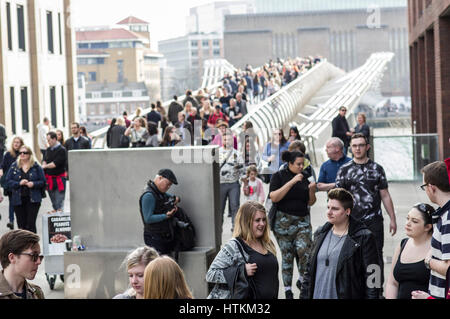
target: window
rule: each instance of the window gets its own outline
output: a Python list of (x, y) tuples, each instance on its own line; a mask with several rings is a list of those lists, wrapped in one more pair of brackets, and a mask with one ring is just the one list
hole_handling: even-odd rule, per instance
[(93, 49), (105, 49), (109, 48), (109, 43), (105, 42), (103, 43), (91, 43), (90, 48)]
[(62, 35), (61, 18), (61, 13), (58, 13), (58, 20), (59, 36), (59, 46), (61, 56), (63, 54), (62, 43)]
[(213, 40), (213, 46), (220, 46), (220, 41), (218, 40)]
[(191, 41), (191, 46), (194, 47), (198, 47), (198, 41)]
[(19, 46), (19, 50), (24, 51), (26, 50), (25, 43), (25, 34), (24, 15), (24, 8), (22, 5), (18, 5), (17, 8), (17, 12), (18, 32), (18, 36)]
[(213, 51), (213, 55), (216, 56), (220, 56), (221, 54), (221, 53), (220, 49), (214, 49)]
[(61, 86), (61, 95), (62, 103), (61, 101), (62, 107), (62, 113), (63, 125), (61, 126), (65, 127), (66, 123), (65, 122), (65, 101), (64, 86)]
[(27, 87), (22, 87), (21, 90), (21, 96), (22, 116), (22, 127), (23, 131), (29, 132), (29, 121), (28, 102), (28, 96)]
[(53, 32), (53, 21), (52, 12), (48, 11), (47, 12), (47, 28), (48, 46), (48, 51), (53, 54), (54, 52)]
[(77, 64), (80, 65), (95, 65), (104, 64), (105, 62), (105, 58), (78, 58), (77, 60)]
[(198, 57), (198, 51), (192, 51), (191, 54), (192, 57)]
[(124, 60), (117, 60), (118, 76), (118, 82), (121, 83), (124, 81)]
[(96, 72), (89, 72), (88, 77), (88, 81), (96, 82), (97, 81)]
[(16, 132), (16, 122), (15, 99), (15, 91), (14, 87), (10, 87), (10, 96), (11, 114), (12, 128), (12, 132), (15, 136)]
[(7, 2), (6, 5), (7, 26), (7, 31), (8, 45), (8, 49), (11, 50), (13, 49), (12, 44), (12, 34), (11, 15), (11, 7), (9, 2)]
[(101, 97), (104, 98), (113, 98), (113, 93), (111, 92), (103, 92), (102, 94), (101, 92)]
[(89, 44), (87, 43), (79, 43), (78, 45), (78, 49), (87, 49), (89, 48)]
[(57, 119), (56, 100), (56, 87), (50, 87), (50, 97), (51, 115), (51, 123), (53, 127), (57, 127)]
[(203, 40), (202, 42), (202, 46), (205, 47), (209, 47), (209, 40)]

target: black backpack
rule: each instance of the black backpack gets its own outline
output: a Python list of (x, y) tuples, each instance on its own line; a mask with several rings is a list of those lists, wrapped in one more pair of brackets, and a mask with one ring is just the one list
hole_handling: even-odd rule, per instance
[(178, 255), (179, 251), (187, 251), (192, 250), (195, 246), (196, 239), (196, 235), (195, 228), (192, 222), (188, 216), (182, 208), (178, 207), (178, 209), (173, 218), (173, 224), (175, 243), (175, 259), (178, 260)]

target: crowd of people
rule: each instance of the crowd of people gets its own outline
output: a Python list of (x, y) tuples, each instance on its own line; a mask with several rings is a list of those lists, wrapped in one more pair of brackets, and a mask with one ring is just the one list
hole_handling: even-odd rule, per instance
[[(369, 158), (370, 134), (364, 113), (358, 114), (356, 128), (350, 128), (345, 117), (347, 110), (343, 105), (332, 123), (333, 134), (324, 147), (329, 159), (322, 164), (317, 179), (298, 129), (292, 126), (287, 137), (282, 128), (273, 128), (271, 140), (262, 146), (251, 121), (242, 123), (243, 136), (234, 136), (230, 128), (246, 115), (249, 105), (263, 100), (313, 66), (321, 59), (298, 59), (269, 63), (257, 72), (249, 67), (224, 78), (223, 85), (212, 94), (202, 89), (195, 95), (187, 90), (185, 100), (180, 103), (176, 95), (167, 112), (160, 103), (154, 104), (150, 113), (144, 117), (140, 108), (129, 120), (127, 112), (112, 121), (106, 139), (108, 148), (169, 147), (194, 144), (194, 127), (201, 122), (201, 145), (213, 144), (219, 146), (220, 206), (223, 226), (226, 205), (232, 228), (232, 239), (221, 248), (206, 274), (206, 281), (214, 286), (208, 299), (277, 299), (280, 285), (278, 275), (280, 269), (286, 299), (294, 299), (292, 284), (295, 263), (299, 275), (296, 283), (301, 299), (382, 299), (385, 278), (383, 261), (384, 231), (383, 205), (389, 217), (389, 232), (393, 237), (397, 231), (396, 214), (383, 167)], [(9, 232), (0, 238), (0, 258), (3, 269), (0, 273), (0, 298), (16, 298), (39, 299), (44, 297), (41, 289), (29, 283), (35, 276), (43, 258), (36, 233), (36, 220), (43, 198), (49, 195), (54, 213), (63, 211), (66, 187), (69, 176), (67, 151), (92, 148), (92, 140), (78, 123), (71, 123), (71, 138), (64, 140), (63, 131), (52, 129), (47, 118), (37, 128), (41, 161), (37, 160), (31, 148), (19, 137), (13, 137), (9, 151), (4, 152), (0, 168), (1, 184), (9, 201)], [(439, 206), (437, 210), (425, 203), (412, 204), (405, 230), (408, 238), (401, 240), (395, 250), (391, 270), (386, 283), (384, 297), (392, 299), (448, 298), (450, 254), (450, 158), (445, 162), (432, 163), (423, 168), (423, 189), (431, 202)], [(144, 227), (144, 246), (130, 253), (124, 261), (131, 287), (115, 299), (190, 299), (194, 297), (176, 260), (170, 257), (176, 245), (172, 227), (180, 198), (168, 193), (171, 186), (179, 184), (172, 170), (162, 169), (148, 184), (139, 201), (140, 213)], [(311, 222), (311, 207), (317, 203), (317, 191), (327, 192), (327, 222), (313, 233)], [(264, 183), (270, 184), (268, 195), (264, 191)], [(15, 217), (19, 230), (13, 230)], [(277, 258), (277, 246), (281, 255), (281, 262)], [(272, 230), (277, 245), (270, 238)], [(241, 192), (245, 198), (241, 204)]]

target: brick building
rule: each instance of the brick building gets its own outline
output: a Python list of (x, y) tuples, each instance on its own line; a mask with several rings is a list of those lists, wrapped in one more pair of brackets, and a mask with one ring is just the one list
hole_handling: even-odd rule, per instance
[(450, 156), (450, 146), (449, 142), (450, 134), (450, 19), (450, 0), (408, 0), (409, 28), (409, 38), (411, 69), (412, 115), (412, 121), (416, 123), (416, 133), (439, 133), (439, 152), (441, 160)]

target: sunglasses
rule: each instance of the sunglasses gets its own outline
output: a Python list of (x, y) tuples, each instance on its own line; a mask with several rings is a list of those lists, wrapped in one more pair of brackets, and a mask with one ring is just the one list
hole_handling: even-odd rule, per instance
[(44, 258), (44, 256), (42, 255), (40, 255), (36, 253), (22, 253), (19, 255), (26, 255), (30, 256), (32, 261), (35, 262), (37, 262), (38, 258), (42, 263), (42, 261)]
[(424, 184), (419, 187), (424, 191), (425, 191), (425, 187), (429, 185), (428, 183)]
[(422, 203), (418, 203), (413, 206), (413, 207), (417, 209), (421, 212), (425, 214), (427, 214), (432, 215), (435, 211), (435, 209), (431, 206), (427, 204)]
[(17, 154), (22, 155), (30, 155), (30, 153), (28, 152), (20, 152)]

